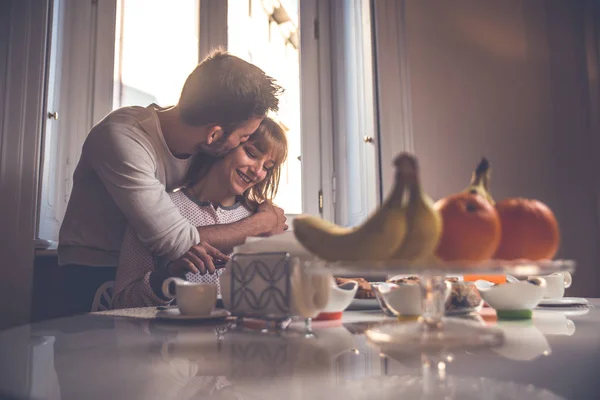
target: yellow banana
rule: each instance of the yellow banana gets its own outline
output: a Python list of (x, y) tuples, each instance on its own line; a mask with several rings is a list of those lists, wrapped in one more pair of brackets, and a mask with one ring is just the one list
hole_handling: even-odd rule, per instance
[(471, 193), (478, 194), (487, 200), (491, 205), (495, 205), (495, 202), (489, 191), (489, 184), (491, 172), (491, 166), (489, 161), (484, 157), (479, 163), (476, 168), (473, 172), (470, 184), (464, 191)]
[(406, 226), (406, 206), (404, 197), (407, 175), (414, 174), (412, 162), (408, 162), (411, 156), (401, 155), (395, 159), (396, 173), (394, 188), (383, 204), (370, 215), (364, 223), (357, 227), (351, 228), (342, 227), (335, 224), (313, 216), (299, 216), (294, 221), (294, 232), (297, 239), (306, 249), (322, 259), (331, 261), (344, 260), (387, 260), (405, 238)]
[(405, 240), (394, 253), (390, 258), (409, 261), (426, 261), (433, 255), (441, 237), (442, 229), (442, 218), (440, 213), (434, 208), (432, 199), (426, 194), (422, 188), (418, 174), (417, 160), (413, 158), (415, 174), (408, 177), (407, 188), (409, 191), (409, 199), (406, 212), (407, 220), (407, 231)]

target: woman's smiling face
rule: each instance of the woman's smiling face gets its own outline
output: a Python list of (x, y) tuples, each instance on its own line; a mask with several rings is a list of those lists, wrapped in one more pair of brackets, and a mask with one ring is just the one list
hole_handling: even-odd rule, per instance
[(217, 162), (217, 166), (224, 175), (225, 181), (229, 183), (232, 194), (241, 195), (248, 189), (265, 179), (275, 164), (271, 152), (263, 153), (250, 141), (241, 144), (235, 149), (231, 151), (222, 159)]

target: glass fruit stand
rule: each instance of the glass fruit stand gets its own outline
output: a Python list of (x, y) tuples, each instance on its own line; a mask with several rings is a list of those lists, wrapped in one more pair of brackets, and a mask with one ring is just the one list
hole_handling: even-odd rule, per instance
[[(474, 263), (466, 262), (454, 262), (410, 263), (389, 261), (308, 261), (303, 264), (308, 272), (328, 274), (341, 277), (354, 277), (375, 278), (383, 276), (418, 275), (421, 291), (422, 315), (415, 321), (392, 323), (378, 323), (367, 327), (363, 334), (379, 349), (381, 357), (395, 359), (401, 362), (413, 359), (419, 360), (420, 370), (415, 376), (382, 376), (372, 382), (379, 392), (384, 388), (397, 396), (403, 394), (416, 398), (428, 399), (449, 398), (464, 398), (458, 393), (475, 393), (473, 398), (481, 396), (494, 397), (493, 393), (498, 393), (503, 398), (542, 398), (545, 393), (532, 387), (516, 386), (510, 382), (490, 381), (482, 386), (482, 380), (448, 375), (448, 365), (465, 351), (504, 345), (504, 333), (500, 328), (486, 325), (481, 321), (444, 316), (447, 289), (445, 278), (449, 275), (511, 275), (516, 278), (527, 278), (531, 276), (541, 276), (559, 272), (574, 272), (575, 262), (571, 260), (530, 261), (526, 260), (505, 261), (495, 260)], [(368, 390), (370, 384), (361, 380), (357, 382), (363, 390)], [(490, 382), (497, 386), (490, 386)]]
[[(511, 301), (504, 302), (501, 317), (520, 318), (530, 314), (535, 305), (528, 295), (514, 295), (525, 289), (525, 293), (533, 291), (540, 297), (546, 282), (538, 277), (560, 272), (574, 272), (576, 262), (569, 260), (552, 260), (559, 243), (558, 227), (551, 210), (540, 202), (523, 199), (509, 199), (497, 205), (489, 192), (490, 164), (484, 157), (473, 173), (470, 185), (462, 191), (445, 197), (434, 203), (421, 187), (416, 157), (403, 153), (394, 159), (395, 181), (390, 193), (382, 203), (361, 225), (351, 228), (339, 226), (314, 216), (301, 216), (294, 219), (294, 234), (300, 244), (317, 259), (311, 259), (303, 264), (306, 273), (325, 274), (337, 277), (379, 280), (381, 276), (417, 275), (419, 288), (403, 282), (390, 290), (403, 290), (393, 295), (395, 315), (403, 315), (396, 306), (403, 302), (410, 303), (410, 313), (421, 315), (415, 319), (384, 322), (369, 326), (363, 333), (383, 354), (401, 358), (408, 354), (421, 356), (421, 392), (428, 397), (444, 386), (445, 358), (451, 351), (500, 346), (505, 342), (503, 330), (495, 326), (486, 325), (480, 315), (470, 314), (474, 318), (446, 316), (446, 304), (450, 291), (447, 276), (462, 275), (467, 280), (494, 277), (493, 281), (500, 283), (504, 277), (525, 278), (526, 282), (504, 283), (495, 291)], [(403, 296), (404, 288), (411, 286), (410, 296)], [(486, 288), (474, 285), (479, 291), (493, 288), (486, 283)], [(443, 261), (463, 259), (487, 261)], [(541, 261), (532, 261), (524, 258), (549, 259)], [(378, 289), (381, 285), (375, 285), (373, 289), (383, 295)], [(417, 311), (419, 296), (421, 304)]]
[[(569, 260), (532, 261), (525, 259), (510, 261), (497, 260), (493, 257), (517, 258), (522, 252), (496, 256), (505, 243), (513, 243), (516, 248), (522, 248), (527, 235), (538, 237), (544, 251), (543, 255), (537, 253), (529, 258), (551, 258), (558, 245), (558, 229), (550, 210), (544, 205), (545, 218), (538, 213), (517, 212), (508, 225), (519, 227), (506, 238), (502, 237), (501, 221), (488, 189), (491, 164), (484, 158), (478, 165), (467, 190), (441, 199), (435, 204), (421, 187), (417, 157), (404, 152), (394, 159), (395, 181), (392, 190), (383, 203), (359, 226), (352, 228), (341, 227), (313, 216), (298, 217), (294, 221), (294, 233), (299, 243), (320, 260), (331, 261), (309, 261), (305, 265), (309, 273), (325, 273), (341, 277), (361, 277), (366, 278), (385, 275), (418, 275), (421, 289), (421, 316), (417, 322), (386, 325), (366, 331), (370, 340), (378, 344), (425, 351), (461, 347), (486, 346), (502, 342), (502, 332), (498, 329), (455, 318), (444, 318), (447, 290), (446, 275), (511, 275), (517, 278), (544, 275), (564, 271), (573, 272), (576, 263)], [(531, 218), (552, 223), (532, 227)], [(488, 261), (443, 261), (462, 259)], [(514, 224), (515, 219), (526, 224)]]
[(420, 275), (422, 314), (417, 321), (394, 324), (386, 324), (368, 329), (365, 333), (370, 340), (383, 348), (412, 351), (435, 352), (460, 348), (482, 347), (500, 345), (504, 338), (500, 329), (457, 318), (444, 317), (445, 312), (446, 288), (445, 279), (447, 275), (479, 274), (490, 275), (511, 275), (518, 278), (545, 275), (557, 272), (574, 272), (575, 262), (571, 260), (530, 261), (526, 260), (505, 261), (499, 260), (489, 260), (484, 262), (471, 263), (467, 262), (436, 262), (428, 264), (407, 263), (391, 261), (308, 261), (304, 265), (308, 273), (323, 273), (341, 277), (362, 277), (366, 278), (385, 275)]

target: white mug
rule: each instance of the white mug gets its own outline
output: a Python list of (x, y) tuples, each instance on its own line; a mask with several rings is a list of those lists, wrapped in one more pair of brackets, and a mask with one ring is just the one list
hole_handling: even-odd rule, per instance
[[(216, 305), (218, 289), (216, 284), (198, 283), (192, 283), (176, 277), (171, 277), (164, 281), (162, 287), (162, 291), (165, 297), (170, 298), (175, 298), (181, 314), (201, 316), (205, 316), (210, 315)], [(175, 294), (171, 290), (171, 283), (175, 283)]]
[(546, 282), (546, 289), (544, 295), (544, 299), (559, 299), (564, 296), (565, 288), (569, 288), (571, 286), (572, 280), (570, 273), (565, 271), (566, 272), (558, 272), (548, 275), (540, 277), (544, 278)]

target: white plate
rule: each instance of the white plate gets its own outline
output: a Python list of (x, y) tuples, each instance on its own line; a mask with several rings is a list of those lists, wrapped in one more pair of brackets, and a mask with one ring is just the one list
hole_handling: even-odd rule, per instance
[(203, 320), (222, 319), (227, 317), (231, 314), (227, 310), (223, 309), (217, 309), (213, 311), (210, 315), (203, 316), (193, 315), (187, 315), (181, 314), (178, 308), (168, 308), (170, 309), (161, 310), (156, 313), (156, 319), (175, 320)]
[(590, 307), (586, 306), (581, 306), (577, 307), (542, 307), (535, 309), (535, 315), (552, 315), (561, 314), (567, 317), (582, 316), (588, 314), (590, 311)]
[(563, 307), (568, 306), (587, 305), (589, 304), (588, 300), (584, 298), (566, 297), (558, 299), (543, 299), (539, 302), (538, 307)]

